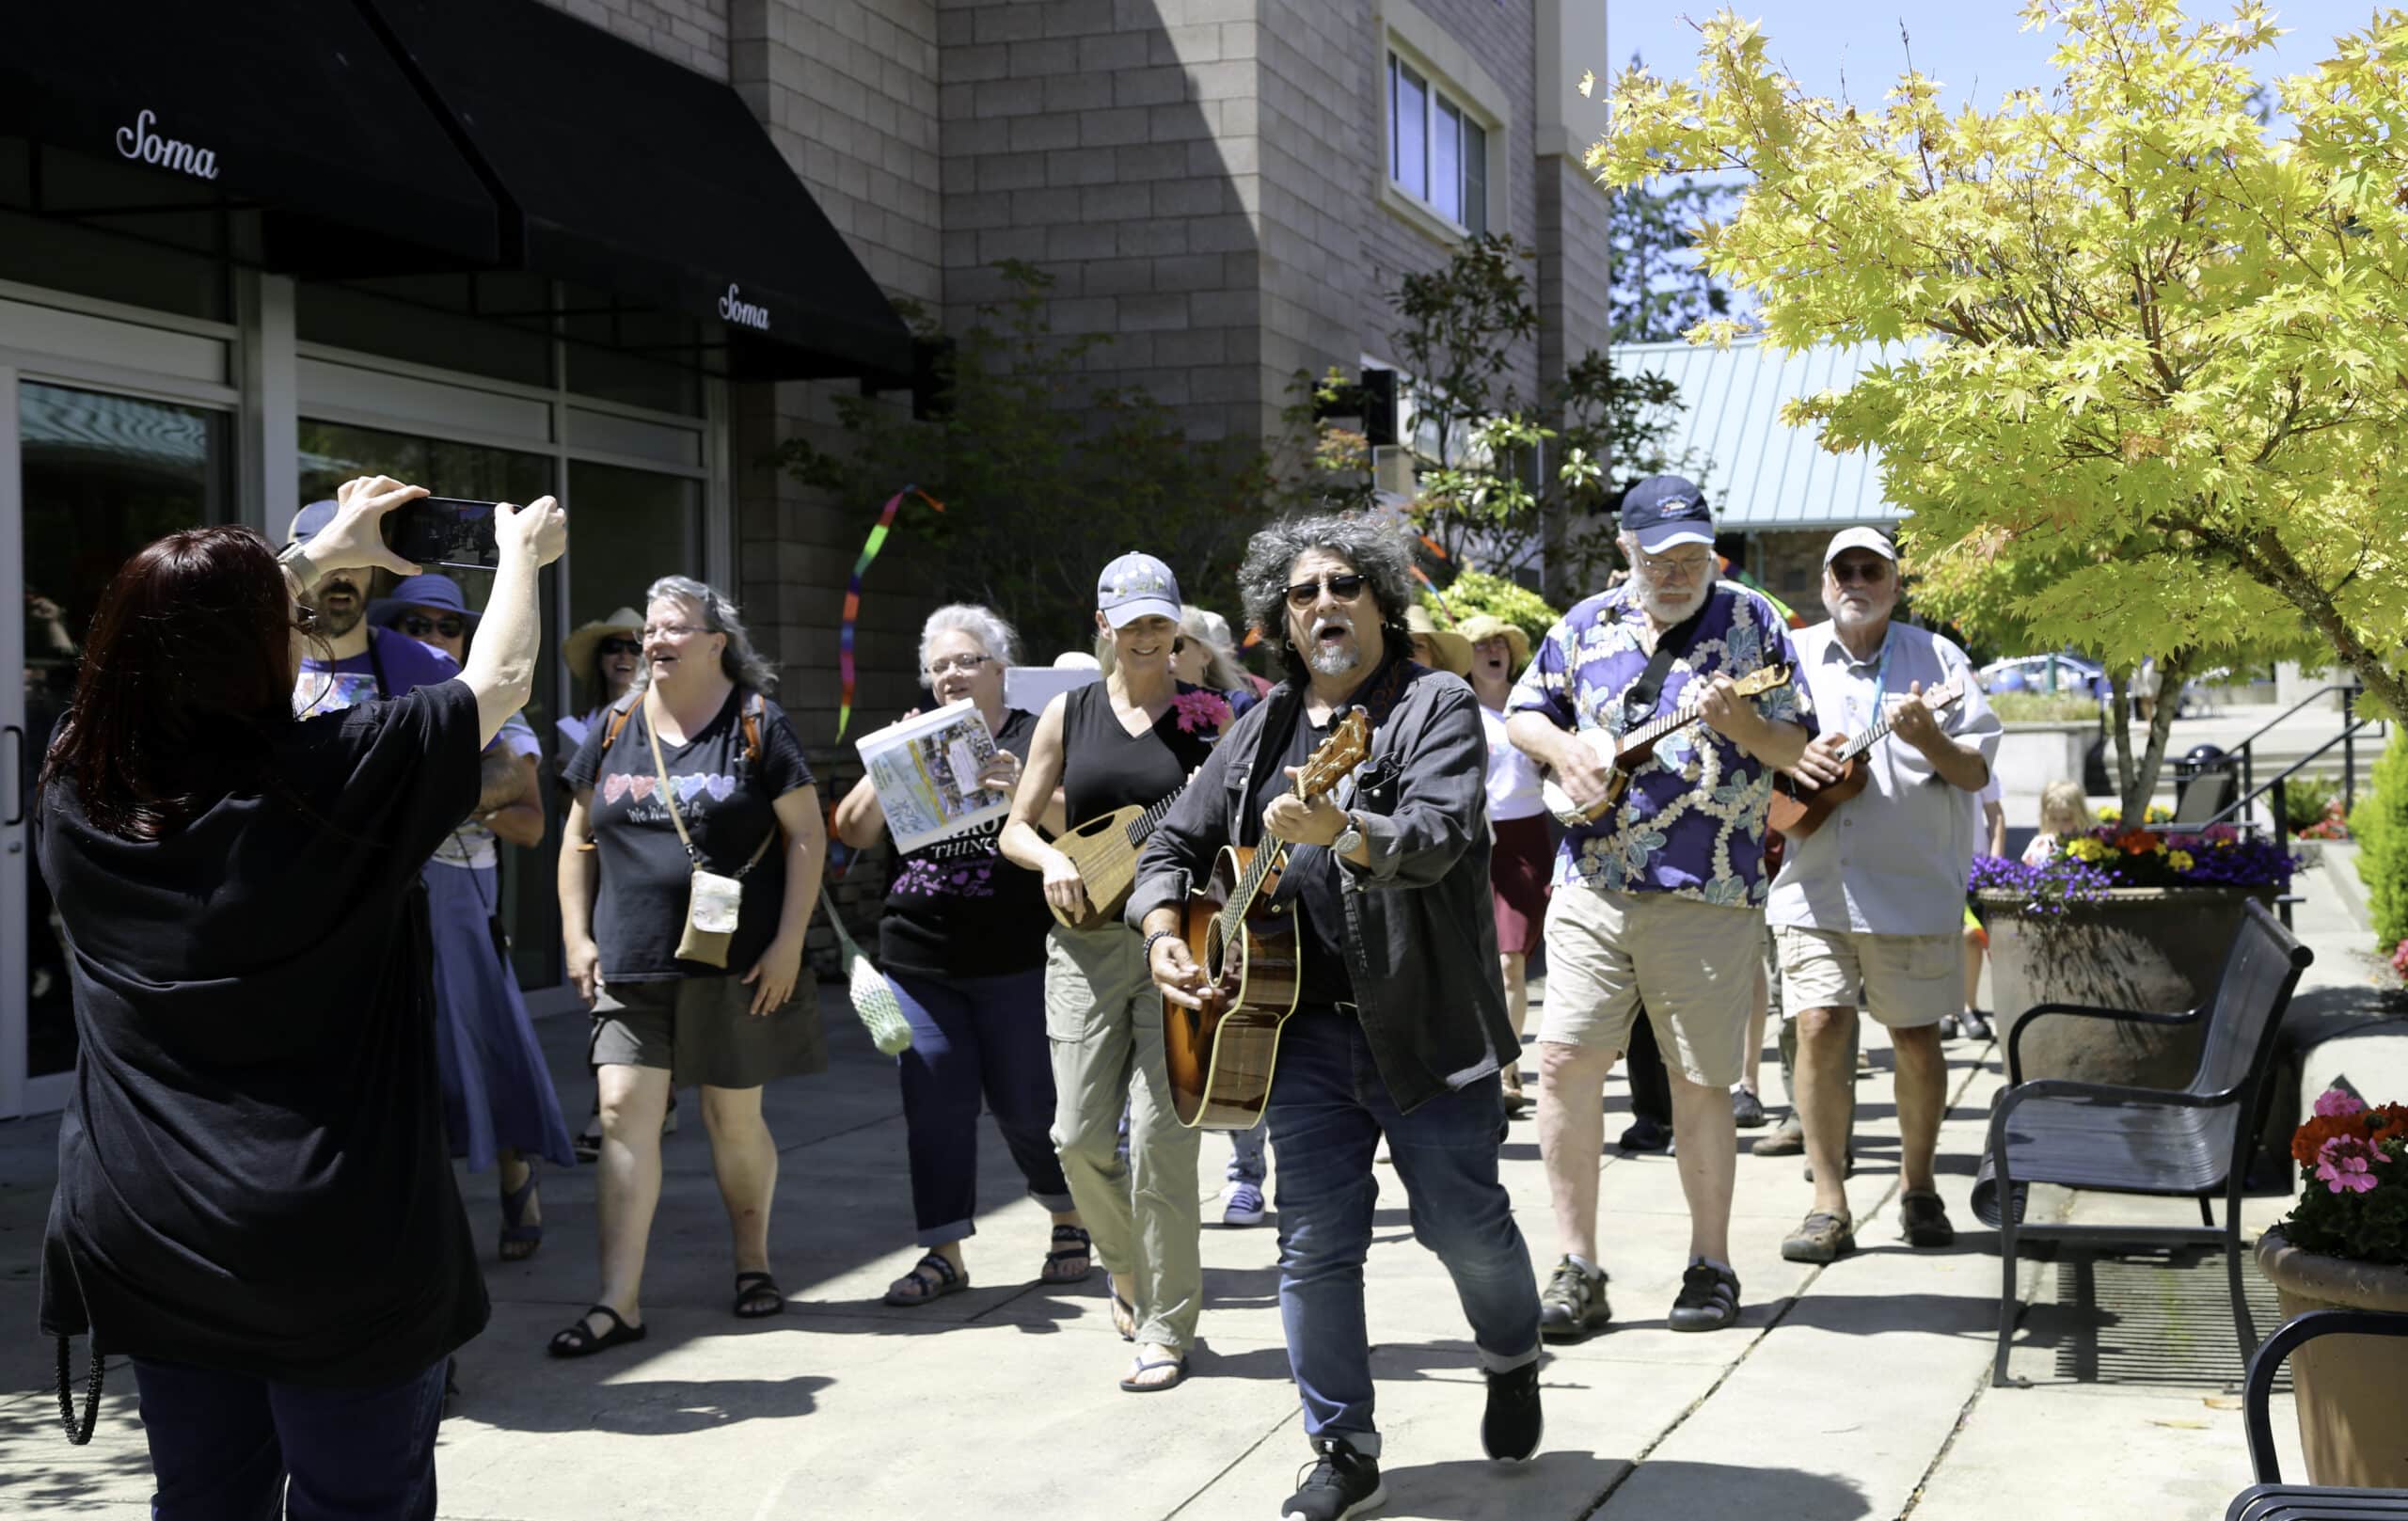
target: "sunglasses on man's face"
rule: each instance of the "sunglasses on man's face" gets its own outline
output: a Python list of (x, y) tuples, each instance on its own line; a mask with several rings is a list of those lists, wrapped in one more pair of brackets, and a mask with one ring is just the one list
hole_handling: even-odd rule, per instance
[(634, 638), (623, 637), (612, 637), (601, 640), (597, 645), (597, 653), (604, 657), (641, 655), (642, 643)]
[(422, 639), (433, 633), (448, 639), (461, 637), (467, 625), (461, 616), (448, 614), (435, 619), (416, 614), (404, 614), (396, 621), (399, 630), (409, 637)]
[(1366, 578), (1358, 574), (1340, 574), (1315, 580), (1293, 583), (1287, 587), (1285, 593), (1288, 605), (1295, 610), (1307, 610), (1318, 602), (1324, 588), (1337, 601), (1352, 603), (1360, 595), (1366, 584)]

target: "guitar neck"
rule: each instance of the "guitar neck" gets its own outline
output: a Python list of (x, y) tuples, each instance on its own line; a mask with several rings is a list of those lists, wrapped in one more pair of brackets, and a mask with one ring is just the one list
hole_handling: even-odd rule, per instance
[[(1251, 911), (1264, 881), (1273, 870), (1285, 862), (1288, 848), (1284, 842), (1267, 840), (1257, 850), (1222, 910), (1220, 917), (1224, 939), (1233, 938)], [(1305, 796), (1301, 783), (1297, 788), (1297, 796)]]
[(1702, 689), (1698, 695), (1686, 701), (1672, 713), (1660, 717), (1626, 733), (1618, 744), (1618, 753), (1624, 757), (1643, 754), (1663, 737), (1697, 720), (1703, 693)]
[(1130, 822), (1125, 831), (1126, 843), (1133, 848), (1142, 844), (1159, 824), (1185, 790), (1182, 784)]
[[(1893, 713), (1884, 712), (1864, 731), (1849, 742), (1841, 752), (1838, 758), (1844, 762), (1860, 758), (1893, 731)], [(1941, 693), (1925, 693), (1925, 703), (1936, 714), (1953, 705), (1958, 694), (1956, 690), (1947, 690)]]

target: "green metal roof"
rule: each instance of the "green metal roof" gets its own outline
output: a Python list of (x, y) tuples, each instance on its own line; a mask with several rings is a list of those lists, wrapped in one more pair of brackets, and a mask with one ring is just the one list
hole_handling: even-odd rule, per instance
[(1677, 341), (1619, 345), (1610, 352), (1615, 370), (1627, 373), (1660, 373), (1673, 382), (1682, 412), (1667, 441), (1669, 454), (1689, 454), (1692, 475), (1713, 503), (1719, 531), (1832, 528), (1857, 524), (1892, 525), (1905, 515), (1883, 499), (1876, 456), (1868, 452), (1834, 453), (1822, 449), (1818, 426), (1790, 427), (1779, 419), (1784, 402), (1846, 387), (1860, 373), (1883, 357), (1877, 347), (1817, 348), (1790, 356), (1759, 342), (1740, 342), (1723, 350)]

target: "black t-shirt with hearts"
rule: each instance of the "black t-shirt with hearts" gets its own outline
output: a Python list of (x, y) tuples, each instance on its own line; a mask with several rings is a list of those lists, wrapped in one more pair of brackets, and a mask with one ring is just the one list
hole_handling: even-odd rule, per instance
[[(606, 753), (608, 716), (592, 725), (566, 775), (573, 790), (593, 789), (588, 820), (602, 867), (593, 924), (604, 981), (628, 983), (748, 973), (775, 937), (785, 886), (784, 853), (775, 843), (743, 878), (739, 922), (723, 969), (675, 958), (688, 912), (691, 866), (661, 792), (641, 700)], [(814, 783), (800, 742), (781, 707), (765, 701), (757, 763), (749, 756), (738, 711), (746, 693), (737, 688), (715, 718), (683, 745), (661, 744), (661, 755), (685, 826), (708, 870), (734, 877), (777, 828), (774, 801)]]
[[(1003, 858), (997, 847), (1003, 821), (998, 818), (967, 834), (933, 844), (897, 859), (880, 923), (880, 960), (889, 970), (951, 979), (996, 976), (1038, 970), (1044, 964), (1051, 916), (1044, 901), (1041, 877)], [(994, 741), (1025, 763), (1038, 721), (1027, 711), (1008, 708)]]

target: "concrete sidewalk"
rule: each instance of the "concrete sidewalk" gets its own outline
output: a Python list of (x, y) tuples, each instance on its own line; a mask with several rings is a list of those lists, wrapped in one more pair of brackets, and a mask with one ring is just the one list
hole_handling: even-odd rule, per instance
[[(591, 1170), (546, 1173), (547, 1244), (527, 1264), (487, 1264), (496, 1306), (492, 1327), (460, 1355), (464, 1402), (442, 1434), (442, 1516), (463, 1521), (560, 1521), (673, 1515), (757, 1521), (927, 1516), (1268, 1521), (1307, 1461), (1277, 1320), (1275, 1231), (1207, 1229), (1206, 1304), (1193, 1381), (1163, 1399), (1132, 1398), (1116, 1388), (1129, 1352), (1110, 1332), (1101, 1275), (1074, 1289), (1038, 1287), (1047, 1217), (1017, 1192), (998, 1136), (985, 1138), (982, 1230), (968, 1245), (973, 1290), (922, 1309), (888, 1309), (878, 1295), (914, 1259), (895, 1080), (831, 988), (832, 1072), (773, 1088), (768, 1101), (784, 1165), (774, 1236), (789, 1312), (766, 1324), (734, 1320), (725, 1228), (690, 1093), (654, 1233), (643, 1344), (577, 1363), (547, 1359), (545, 1339), (583, 1307), (594, 1286)], [(1602, 1231), (1618, 1320), (1607, 1335), (1553, 1352), (1544, 1370), (1548, 1437), (1538, 1462), (1500, 1471), (1478, 1449), (1482, 1384), (1446, 1275), (1412, 1240), (1401, 1188), (1387, 1168), (1368, 1276), (1389, 1497), (1384, 1517), (1637, 1520), (1835, 1521), (1911, 1515), (1923, 1521), (2116, 1513), (2213, 1517), (2249, 1479), (2237, 1403), (2225, 1387), (2240, 1371), (2217, 1258), (2180, 1272), (2026, 1263), (2016, 1366), (2036, 1386), (1991, 1391), (1987, 1382), (2000, 1277), (1993, 1233), (1976, 1228), (1966, 1200), (1999, 1066), (1994, 1048), (1952, 1043), (1957, 1088), (1942, 1138), (1941, 1181), (1960, 1239), (1948, 1252), (1911, 1252), (1897, 1239), (1896, 1143), (1885, 1042), (1866, 1039), (1877, 1074), (1859, 1087), (1858, 1254), (1823, 1270), (1781, 1262), (1778, 1244), (1812, 1200), (1798, 1160), (1741, 1157), (1734, 1236), (1747, 1308), (1740, 1328), (1692, 1337), (1664, 1327), (1684, 1263), (1686, 1215), (1672, 1160), (1608, 1154)], [(150, 1481), (128, 1372), (114, 1369), (97, 1438), (77, 1450), (60, 1437), (47, 1346), (33, 1335), (34, 1280), (55, 1120), (0, 1126), (0, 1322), (18, 1328), (0, 1347), (0, 1515), (143, 1517)], [(2319, 947), (2316, 986), (2366, 990), (2365, 934), (2315, 873), (2301, 927)], [(1558, 1256), (1533, 1127), (1513, 1125), (1504, 1166), (1542, 1279)], [(565, 1104), (581, 1113), (589, 1097), (580, 1020), (542, 1024)], [(491, 1177), (462, 1178), (473, 1222), (488, 1244), (497, 1223)], [(2282, 1215), (2288, 1195), (2252, 1200), (2253, 1229)], [(1627, 1121), (1626, 1089), (1608, 1088), (1608, 1137)], [(1209, 1188), (1228, 1152), (1216, 1136), (1204, 1142)], [(2041, 1190), (2035, 1209), (2092, 1208)], [(2287, 1407), (2275, 1417), (2295, 1470)], [(2131, 1284), (2159, 1306), (2135, 1314)]]

